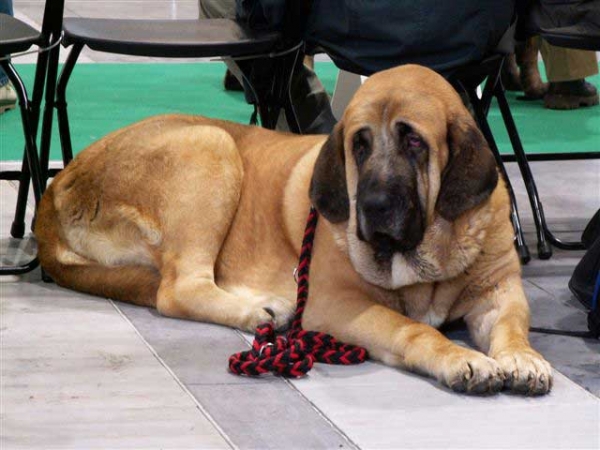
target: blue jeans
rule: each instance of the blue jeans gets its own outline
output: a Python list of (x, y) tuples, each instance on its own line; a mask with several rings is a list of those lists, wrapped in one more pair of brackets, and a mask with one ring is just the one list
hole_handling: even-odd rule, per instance
[[(12, 0), (0, 0), (0, 13), (2, 13), (7, 14), (12, 16), (13, 14), (13, 9)], [(0, 67), (0, 87), (6, 85), (9, 81), (8, 77), (2, 69)]]

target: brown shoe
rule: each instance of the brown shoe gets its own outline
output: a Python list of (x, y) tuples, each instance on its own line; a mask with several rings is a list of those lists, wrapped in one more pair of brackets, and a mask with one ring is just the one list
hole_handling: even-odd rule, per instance
[(563, 110), (576, 109), (582, 106), (593, 106), (599, 104), (599, 97), (596, 87), (582, 79), (577, 80), (551, 83), (548, 92), (544, 97), (544, 106), (549, 109)]

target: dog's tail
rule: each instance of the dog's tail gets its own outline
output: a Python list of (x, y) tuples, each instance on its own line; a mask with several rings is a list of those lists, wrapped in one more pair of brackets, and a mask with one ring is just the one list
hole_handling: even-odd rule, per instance
[(128, 302), (139, 305), (155, 307), (157, 293), (161, 278), (159, 273), (156, 269), (146, 266), (131, 266), (109, 267), (103, 266), (94, 261), (87, 260), (75, 254), (72, 262), (64, 255), (71, 253), (68, 245), (61, 237), (59, 230), (58, 215), (54, 205), (52, 184), (47, 190), (38, 207), (35, 230), (36, 237), (38, 244), (38, 254), (42, 268), (58, 285), (79, 291), (99, 296)]

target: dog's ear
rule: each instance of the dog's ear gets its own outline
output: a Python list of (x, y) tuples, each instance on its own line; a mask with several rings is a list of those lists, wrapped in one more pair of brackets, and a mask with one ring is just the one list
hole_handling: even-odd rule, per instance
[(320, 214), (333, 223), (343, 222), (349, 220), (349, 200), (347, 190), (343, 136), (343, 126), (340, 121), (336, 126), (322, 147), (315, 164), (309, 191), (311, 201)]
[(448, 124), (448, 140), (449, 158), (448, 163), (442, 174), (441, 186), (436, 206), (438, 212), (445, 220), (454, 221), (463, 213), (480, 204), (488, 198), (496, 187), (498, 180), (498, 175), (496, 161), (485, 139), (472, 120), (462, 117)]

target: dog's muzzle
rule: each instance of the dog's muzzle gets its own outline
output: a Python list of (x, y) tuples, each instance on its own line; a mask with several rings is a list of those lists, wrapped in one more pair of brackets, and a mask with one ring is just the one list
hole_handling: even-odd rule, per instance
[(412, 195), (407, 195), (392, 189), (369, 189), (357, 196), (358, 237), (372, 246), (377, 254), (382, 258), (389, 258), (396, 252), (404, 253), (414, 250), (422, 240), (424, 231), (422, 213), (416, 193)]

